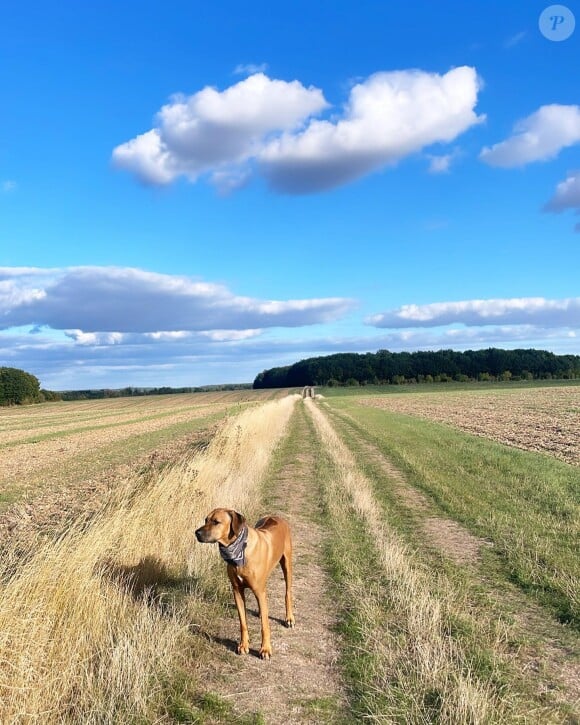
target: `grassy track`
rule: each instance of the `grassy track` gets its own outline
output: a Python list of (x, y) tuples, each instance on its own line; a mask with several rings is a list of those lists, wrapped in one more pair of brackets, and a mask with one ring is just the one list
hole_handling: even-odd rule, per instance
[(411, 417), (358, 406), (356, 401), (336, 398), (331, 402), (337, 410), (348, 412), (357, 422), (359, 430), (372, 438), (379, 446), (407, 475), (411, 483), (433, 498), (443, 511), (464, 524), (476, 534), (494, 541), (494, 550), (504, 561), (508, 576), (521, 587), (553, 610), (562, 621), (580, 626), (580, 611), (577, 546), (580, 539), (580, 476), (577, 468), (543, 455), (514, 449), (437, 424)]
[(410, 539), (397, 529), (409, 525), (378, 491), (388, 483), (373, 478), (371, 467), (366, 466), (364, 450), (357, 457), (348, 449), (353, 440), (338, 436), (323, 412), (313, 409), (314, 420), (322, 442), (319, 476), (326, 493), (328, 523), (332, 529), (329, 557), (337, 583), (337, 596), (342, 607), (345, 651), (343, 662), (350, 681), (354, 707), (359, 719), (405, 723), (574, 722), (567, 706), (547, 697), (540, 683), (522, 673), (509, 632), (489, 600), (475, 586), (470, 589), (463, 574), (434, 560), (429, 552), (411, 549), (404, 543)]

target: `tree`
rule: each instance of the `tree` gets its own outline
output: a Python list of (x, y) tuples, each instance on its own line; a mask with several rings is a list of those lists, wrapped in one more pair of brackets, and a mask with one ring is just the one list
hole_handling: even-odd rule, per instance
[(34, 376), (26, 372), (19, 369), (7, 367), (0, 367), (0, 405), (6, 406), (20, 404), (32, 403), (41, 401), (40, 386), (38, 379)]

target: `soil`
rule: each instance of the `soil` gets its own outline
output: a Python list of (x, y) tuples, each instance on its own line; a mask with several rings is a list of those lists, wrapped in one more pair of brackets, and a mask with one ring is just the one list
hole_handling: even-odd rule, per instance
[(416, 416), (451, 425), (471, 433), (522, 449), (546, 453), (573, 465), (580, 466), (580, 386), (568, 386), (559, 388), (520, 389), (501, 392), (422, 393), (415, 395), (393, 395), (360, 399), (361, 404)]

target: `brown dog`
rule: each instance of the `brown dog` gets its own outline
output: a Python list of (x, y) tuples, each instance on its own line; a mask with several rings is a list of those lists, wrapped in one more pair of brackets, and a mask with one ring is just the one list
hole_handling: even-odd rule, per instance
[(261, 622), (261, 641), (260, 656), (264, 659), (269, 659), (272, 653), (266, 586), (267, 579), (276, 564), (280, 563), (286, 586), (285, 602), (286, 612), (285, 622), (288, 627), (294, 627), (294, 620), (292, 604), (292, 544), (289, 524), (280, 516), (265, 516), (253, 527), (248, 526), (244, 517), (235, 510), (218, 508), (211, 511), (205, 519), (205, 524), (195, 531), (196, 538), (203, 543), (219, 543), (221, 557), (228, 563), (227, 571), (232, 587), (240, 622), (240, 642), (237, 649), (239, 654), (247, 654), (249, 650), (249, 637), (247, 623), (245, 601), (245, 588), (249, 587), (256, 597), (259, 607)]

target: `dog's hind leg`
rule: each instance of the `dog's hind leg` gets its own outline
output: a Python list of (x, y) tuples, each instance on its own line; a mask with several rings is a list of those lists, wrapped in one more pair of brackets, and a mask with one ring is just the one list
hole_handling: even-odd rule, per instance
[(293, 613), (292, 584), (292, 551), (290, 547), (280, 560), (280, 564), (284, 577), (286, 587), (285, 600), (286, 615), (285, 619), (285, 623), (287, 627), (293, 628), (295, 624), (295, 619)]

